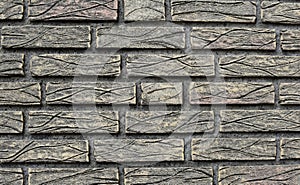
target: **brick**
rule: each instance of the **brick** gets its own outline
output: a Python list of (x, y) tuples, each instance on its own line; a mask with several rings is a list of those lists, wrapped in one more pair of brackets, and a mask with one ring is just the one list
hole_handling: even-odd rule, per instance
[(300, 170), (299, 165), (263, 165), (261, 166), (221, 166), (219, 170), (219, 185), (238, 185), (242, 184), (249, 185), (281, 185), (285, 184), (294, 185), (298, 185), (300, 176), (299, 173)]
[(213, 175), (212, 168), (208, 167), (201, 167), (193, 168), (179, 167), (173, 168), (167, 167), (169, 168), (125, 168), (125, 185), (148, 184), (164, 185), (167, 184), (178, 184), (201, 185), (212, 185), (212, 177)]
[(182, 104), (182, 83), (143, 83), (141, 84), (142, 92), (142, 104), (150, 105), (153, 104)]
[(58, 133), (64, 134), (67, 133), (84, 133), (88, 134), (103, 133), (117, 133), (119, 129), (118, 128), (118, 120), (119, 120), (117, 112), (108, 111), (104, 112), (104, 111), (99, 112), (93, 111), (78, 111), (74, 112), (62, 111), (30, 111), (29, 113), (28, 128), (28, 132), (32, 134)]
[(275, 160), (276, 154), (276, 144), (275, 139), (261, 138), (199, 138), (195, 139), (195, 137), (192, 141), (192, 160)]
[(216, 83), (200, 82), (192, 82), (190, 85), (190, 102), (193, 104), (274, 104), (274, 87), (272, 83), (248, 82), (249, 83), (239, 82)]
[(23, 68), (24, 62), (24, 55), (22, 54), (0, 54), (0, 76), (24, 76)]
[(281, 39), (281, 48), (284, 50), (300, 50), (300, 41), (299, 43), (300, 37), (300, 31), (298, 30), (282, 30)]
[(156, 27), (140, 27), (118, 26), (112, 27), (99, 27), (97, 31), (97, 48), (114, 48), (121, 49), (119, 48), (151, 49), (163, 49), (167, 48), (174, 49), (183, 49), (185, 46), (185, 35), (183, 27), (164, 27), (160, 26)]
[(52, 83), (47, 83), (46, 90), (46, 98), (47, 104), (135, 104), (135, 83), (123, 83), (113, 82), (85, 83), (81, 82), (68, 83), (64, 83), (54, 82)]
[(94, 154), (97, 162), (150, 162), (173, 161), (184, 161), (184, 144), (182, 139), (111, 139), (107, 140), (94, 140), (95, 149)]
[(195, 49), (238, 49), (261, 50), (276, 50), (276, 37), (275, 30), (268, 29), (254, 28), (235, 28), (213, 27), (192, 27), (191, 40), (192, 48)]
[(192, 76), (190, 77), (199, 76), (214, 76), (214, 55), (129, 55), (127, 59), (127, 72), (129, 76)]
[(273, 23), (292, 24), (299, 24), (300, 22), (300, 14), (299, 12), (300, 8), (300, 4), (296, 2), (297, 3), (293, 3), (274, 1), (263, 1), (261, 5), (262, 11), (262, 21), (264, 22)]
[(23, 116), (21, 111), (6, 111), (4, 112), (0, 112), (0, 133), (3, 134), (7, 134), (9, 133), (14, 134), (18, 134), (23, 132)]
[(30, 61), (31, 63), (31, 72), (33, 76), (78, 76), (82, 75), (107, 76), (118, 76), (120, 73), (120, 68), (121, 60), (119, 55), (90, 55), (68, 54), (44, 54), (40, 55), (33, 55)]
[(40, 103), (41, 97), (40, 86), (38, 83), (32, 82), (1, 82), (0, 85), (0, 105), (39, 105)]
[(279, 103), (284, 105), (285, 104), (300, 104), (300, 83), (282, 83), (280, 84), (279, 95)]
[(211, 0), (213, 1), (199, 0), (196, 1), (192, 0), (171, 0), (172, 8), (172, 21), (188, 21), (197, 22), (195, 21), (204, 22), (231, 22), (250, 23), (254, 23), (256, 19), (256, 7), (255, 2), (251, 1), (247, 2), (243, 1), (229, 1)]
[(4, 26), (2, 29), (2, 47), (7, 48), (86, 48), (90, 47), (90, 28), (87, 26), (35, 26), (29, 25), (31, 26)]
[(281, 139), (281, 145), (280, 143), (281, 151), (281, 156), (280, 154), (281, 159), (300, 159), (300, 147), (299, 149), (300, 143), (300, 139), (298, 138), (285, 138)]
[(66, 185), (70, 185), (91, 184), (105, 184), (118, 185), (119, 178), (118, 177), (118, 170), (114, 168), (88, 168), (90, 169), (84, 168), (29, 168), (29, 185), (43, 185), (41, 184), (54, 185), (61, 184)]
[(126, 112), (126, 132), (129, 133), (189, 133), (208, 132), (212, 132), (214, 128), (214, 116), (212, 111), (179, 111), (137, 111), (133, 112)]
[(23, 183), (23, 173), (21, 168), (1, 168), (0, 171), (0, 184), (7, 185), (22, 185)]
[(221, 119), (220, 132), (268, 132), (289, 131), (300, 131), (300, 111), (296, 110), (227, 110), (225, 111), (221, 111)]
[(24, 12), (23, 5), (23, 0), (4, 0), (0, 2), (0, 20), (19, 20), (23, 18), (23, 10)]
[(124, 3), (124, 17), (125, 21), (157, 21), (164, 20), (165, 18), (165, 13), (164, 0), (142, 0), (144, 1), (136, 0), (125, 0)]
[(67, 0), (63, 1), (47, 0), (31, 0), (29, 4), (29, 19), (32, 21), (38, 20), (39, 21), (67, 20), (117, 20), (117, 12), (118, 4), (117, 6), (118, 0), (105, 0), (97, 1), (83, 0), (77, 1)]
[(47, 140), (0, 140), (0, 163), (29, 162), (65, 163), (76, 162), (88, 162), (88, 145), (87, 141), (81, 140), (60, 140), (55, 141)]

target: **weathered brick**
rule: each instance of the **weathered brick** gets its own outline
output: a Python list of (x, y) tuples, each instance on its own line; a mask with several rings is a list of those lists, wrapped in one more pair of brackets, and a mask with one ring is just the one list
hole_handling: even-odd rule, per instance
[(300, 171), (300, 165), (262, 165), (260, 166), (221, 166), (219, 169), (219, 185), (238, 185), (242, 184), (247, 185), (281, 185), (285, 184), (292, 185), (298, 185), (300, 177), (299, 173)]
[(40, 103), (41, 97), (40, 86), (38, 83), (32, 82), (1, 82), (0, 85), (0, 105), (39, 105)]
[(23, 129), (23, 116), (21, 111), (7, 111), (5, 112), (0, 112), (0, 132), (1, 134), (8, 133), (22, 133)]
[(114, 168), (88, 168), (90, 169), (84, 168), (40, 168), (36, 169), (30, 168), (29, 171), (29, 185), (57, 185), (59, 184), (64, 185), (97, 184), (103, 184), (118, 185), (119, 178), (118, 177), (118, 170)]
[(273, 131), (271, 132), (284, 131), (300, 131), (300, 111), (296, 110), (226, 110), (221, 112), (221, 120), (220, 131), (223, 132), (268, 132)]
[(192, 141), (192, 159), (195, 160), (275, 160), (276, 154), (276, 144), (275, 139), (261, 138), (194, 138)]
[(5, 185), (22, 185), (23, 183), (23, 174), (21, 168), (1, 168), (0, 171), (0, 184)]
[(300, 139), (298, 138), (284, 138), (282, 139), (281, 140), (281, 155), (281, 159), (300, 159)]
[(261, 5), (262, 11), (262, 21), (265, 22), (274, 23), (293, 24), (299, 24), (300, 22), (300, 12), (299, 14), (300, 8), (300, 4), (298, 3), (293, 3), (274, 1), (263, 1)]
[(120, 73), (120, 66), (121, 60), (119, 55), (89, 55), (67, 54), (44, 54), (40, 55), (33, 55), (30, 61), (31, 63), (31, 72), (33, 76), (77, 76), (81, 75), (114, 76), (118, 76)]
[(30, 0), (29, 7), (29, 19), (33, 21), (34, 20), (44, 21), (61, 20), (117, 20), (117, 6), (118, 0), (104, 0), (98, 1), (82, 0), (78, 1), (66, 0), (62, 1), (48, 0)]
[(61, 163), (80, 162), (88, 162), (88, 145), (87, 141), (81, 140), (58, 140), (54, 141), (46, 140), (0, 140), (0, 163), (23, 162), (52, 162), (50, 163), (57, 162)]
[(212, 177), (213, 175), (212, 168), (208, 167), (186, 168), (181, 167), (171, 168), (125, 168), (125, 185), (149, 184), (163, 185), (168, 184), (178, 184), (199, 185), (212, 185)]
[(57, 133), (87, 133), (85, 134), (94, 133), (118, 133), (118, 120), (119, 120), (117, 112), (108, 111), (104, 112), (104, 111), (99, 112), (93, 111), (78, 111), (74, 112), (60, 111), (61, 112), (55, 111), (31, 111), (29, 113), (28, 128), (28, 132), (32, 134)]
[(282, 83), (280, 84), (279, 95), (279, 100), (280, 104), (300, 104), (300, 83)]
[(283, 50), (300, 50), (300, 41), (299, 43), (300, 37), (300, 31), (298, 30), (283, 30), (281, 36), (281, 46)]
[(94, 154), (97, 162), (149, 162), (172, 161), (184, 161), (184, 155), (183, 153), (184, 149), (184, 144), (182, 139), (111, 139), (107, 140), (94, 140), (95, 149)]
[(191, 40), (192, 48), (197, 49), (238, 49), (261, 50), (276, 50), (276, 37), (275, 30), (268, 29), (254, 28), (235, 28), (213, 27), (192, 27)]
[(155, 104), (182, 104), (182, 83), (143, 83), (141, 84), (142, 92), (142, 104), (146, 104), (148, 105)]
[(144, 1), (136, 0), (125, 0), (124, 3), (124, 17), (125, 21), (157, 21), (164, 20), (165, 18), (165, 13), (164, 0), (142, 0)]
[(35, 26), (32, 25), (28, 26), (4, 26), (2, 29), (2, 47), (7, 48), (88, 48), (90, 45), (90, 28), (87, 26)]
[(190, 102), (193, 104), (274, 104), (274, 87), (272, 83), (250, 82), (247, 83), (241, 82), (213, 83), (203, 82), (192, 82), (190, 85)]
[(22, 54), (0, 54), (0, 76), (24, 76), (23, 68), (24, 62), (24, 55)]
[(23, 0), (4, 0), (0, 1), (0, 20), (19, 20), (23, 18)]
[(135, 83), (126, 83), (110, 82), (88, 83), (83, 83), (78, 82), (70, 83), (58, 83), (52, 82), (54, 83), (47, 83), (46, 90), (46, 98), (47, 104), (134, 104), (136, 100), (135, 99)]
[(98, 28), (97, 33), (97, 48), (131, 48), (140, 49), (147, 48), (162, 49), (166, 48), (177, 49), (183, 49), (185, 46), (185, 37), (184, 28), (179, 26), (177, 27), (164, 27), (160, 26), (156, 27), (140, 27), (118, 26), (112, 27), (102, 27)]
[(255, 2), (251, 1), (244, 1), (236, 0), (238, 1), (214, 0), (209, 1), (205, 0), (171, 0), (172, 6), (172, 21), (185, 21), (216, 22), (229, 22), (254, 23), (256, 19), (256, 7)]
[(209, 132), (213, 131), (214, 127), (214, 116), (212, 111), (199, 111), (195, 112), (191, 111), (137, 111), (133, 112), (126, 112), (126, 132), (129, 133), (192, 133), (205, 132)]
[(127, 71), (129, 76), (214, 76), (214, 55), (129, 55), (127, 59)]

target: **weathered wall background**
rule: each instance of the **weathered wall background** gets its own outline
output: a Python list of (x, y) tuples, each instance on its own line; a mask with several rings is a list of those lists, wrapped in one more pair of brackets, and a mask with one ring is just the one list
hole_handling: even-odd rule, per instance
[(300, 185), (300, 55), (300, 2), (295, 0), (270, 1), (184, 0), (26, 0), (0, 0), (1, 53), (0, 60), (0, 184), (23, 185), (50, 184), (195, 184), (213, 185), (242, 184), (285, 184)]

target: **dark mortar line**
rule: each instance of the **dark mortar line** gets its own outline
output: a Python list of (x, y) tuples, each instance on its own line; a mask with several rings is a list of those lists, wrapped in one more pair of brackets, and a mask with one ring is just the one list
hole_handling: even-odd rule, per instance
[[(94, 153), (95, 149), (94, 146), (94, 140), (89, 138), (88, 137), (89, 152), (89, 156), (88, 154), (89, 158), (89, 162), (92, 167), (95, 167), (96, 165), (96, 161)], [(85, 137), (84, 134), (83, 137)]]
[(29, 185), (29, 175), (28, 168), (26, 167), (22, 167), (23, 177), (23, 185)]
[(172, 22), (171, 7), (171, 0), (165, 0), (164, 5), (165, 3), (165, 20), (169, 22)]
[(261, 6), (261, 0), (257, 0), (256, 3), (256, 21), (255, 26), (258, 27), (261, 25), (262, 25), (261, 14), (261, 9), (262, 11)]
[(122, 165), (118, 167), (119, 182), (119, 185), (124, 185), (125, 183), (125, 173), (123, 165)]
[(118, 0), (118, 24), (123, 24), (124, 22), (124, 0)]
[(192, 161), (192, 155), (191, 150), (192, 150), (191, 146), (192, 147), (191, 145), (192, 135), (190, 135), (184, 138), (184, 160), (187, 161)]
[(281, 153), (281, 147), (280, 142), (281, 144), (281, 138), (280, 134), (276, 134), (276, 162), (279, 162), (280, 161)]
[(213, 165), (213, 185), (218, 185), (219, 184), (218, 180), (219, 182), (219, 165), (217, 164), (215, 165)]
[(23, 0), (24, 3), (23, 8), (24, 8), (23, 19), (25, 25), (30, 24), (29, 19), (29, 1), (31, 0)]

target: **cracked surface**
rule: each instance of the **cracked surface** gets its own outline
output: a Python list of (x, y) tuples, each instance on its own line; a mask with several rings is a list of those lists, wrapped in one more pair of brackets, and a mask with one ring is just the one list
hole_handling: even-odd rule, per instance
[(281, 48), (284, 50), (300, 50), (300, 31), (298, 30), (282, 30), (281, 37)]
[(0, 20), (19, 20), (23, 18), (23, 0), (4, 0), (0, 1)]
[(0, 184), (7, 185), (19, 185), (23, 184), (23, 176), (22, 169), (20, 168), (1, 168), (0, 171)]
[(279, 103), (284, 105), (289, 104), (300, 104), (300, 83), (282, 83), (280, 84), (279, 95)]
[(24, 76), (23, 68), (24, 62), (24, 55), (22, 54), (0, 54), (0, 76)]
[(281, 149), (281, 159), (299, 159), (300, 157), (300, 139), (298, 138), (283, 138), (281, 141), (280, 145)]
[(0, 112), (0, 132), (1, 134), (6, 133), (6, 134), (11, 133), (22, 133), (23, 131), (23, 116), (21, 111), (6, 111), (4, 112)]

